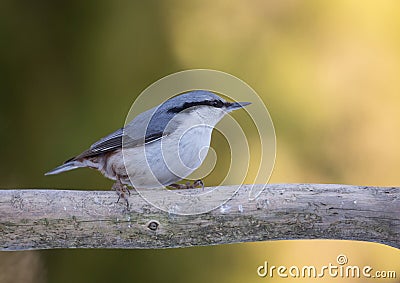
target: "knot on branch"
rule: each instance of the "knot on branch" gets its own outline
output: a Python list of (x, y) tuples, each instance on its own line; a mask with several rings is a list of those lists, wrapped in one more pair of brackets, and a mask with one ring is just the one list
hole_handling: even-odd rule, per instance
[(153, 231), (156, 231), (158, 228), (160, 224), (158, 221), (154, 220), (150, 220), (147, 224), (147, 226), (146, 224), (147, 228)]

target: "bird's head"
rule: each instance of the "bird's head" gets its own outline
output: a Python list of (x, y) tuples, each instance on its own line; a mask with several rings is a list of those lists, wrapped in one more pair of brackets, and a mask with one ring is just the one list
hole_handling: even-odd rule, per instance
[(209, 91), (201, 90), (197, 90), (184, 93), (174, 97), (165, 102), (162, 107), (169, 113), (175, 115), (179, 114), (191, 115), (198, 115), (211, 125), (214, 125), (221, 120), (223, 116), (229, 112), (243, 108), (245, 106), (250, 104), (250, 102), (228, 102), (219, 96)]

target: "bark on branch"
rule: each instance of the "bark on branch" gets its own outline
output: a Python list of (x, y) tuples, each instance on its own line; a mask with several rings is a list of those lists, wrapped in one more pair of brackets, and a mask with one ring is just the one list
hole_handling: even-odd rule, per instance
[(106, 191), (41, 190), (0, 190), (0, 250), (17, 250), (67, 248), (157, 248), (199, 246), (242, 242), (284, 239), (347, 239), (377, 242), (400, 248), (400, 188), (313, 184), (274, 184), (265, 186), (265, 190), (255, 199), (248, 200), (249, 186), (241, 186), (235, 195), (221, 207), (204, 214), (183, 216), (165, 212), (150, 205), (135, 192), (128, 198), (131, 205), (128, 211), (123, 203), (116, 204), (116, 192)]

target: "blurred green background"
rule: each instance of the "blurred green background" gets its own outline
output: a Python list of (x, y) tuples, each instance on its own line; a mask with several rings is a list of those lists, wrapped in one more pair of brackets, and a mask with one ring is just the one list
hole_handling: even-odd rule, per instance
[[(44, 177), (43, 173), (83, 150), (93, 142), (121, 126), (134, 98), (151, 83), (168, 74), (191, 68), (208, 68), (228, 72), (244, 80), (261, 95), (271, 114), (277, 134), (277, 161), (270, 183), (339, 183), (365, 185), (398, 186), (400, 182), (400, 16), (400, 1), (394, 1), (319, 0), (249, 1), (206, 0), (202, 1), (12, 1), (2, 0), (0, 12), (0, 79), (1, 91), (0, 114), (0, 188), (30, 188), (109, 189), (113, 183), (94, 171), (83, 169), (53, 177)], [(335, 263), (337, 255), (346, 254), (351, 264), (370, 265), (376, 269), (397, 271), (397, 279), (382, 279), (375, 282), (400, 282), (400, 250), (376, 244), (345, 241), (276, 241), (200, 248), (157, 250), (65, 250), (7, 253), (0, 253), (0, 282), (218, 282), (285, 282), (291, 279), (259, 278), (255, 269), (266, 260), (275, 264), (320, 264)], [(364, 282), (365, 279), (342, 280), (340, 282)]]

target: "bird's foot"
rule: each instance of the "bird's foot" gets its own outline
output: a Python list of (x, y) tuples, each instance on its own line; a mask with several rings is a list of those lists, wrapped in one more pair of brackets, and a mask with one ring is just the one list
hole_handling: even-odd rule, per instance
[(184, 184), (179, 184), (175, 183), (168, 186), (171, 187), (175, 189), (189, 189), (200, 188), (204, 189), (204, 184), (202, 180), (197, 180), (192, 183), (189, 182), (189, 181)]
[(121, 199), (125, 200), (128, 210), (129, 208), (129, 204), (128, 197), (131, 194), (129, 189), (127, 185), (123, 184), (119, 181), (118, 181), (114, 183), (112, 187), (112, 190), (115, 190), (118, 196), (116, 203), (119, 203), (120, 199)]

